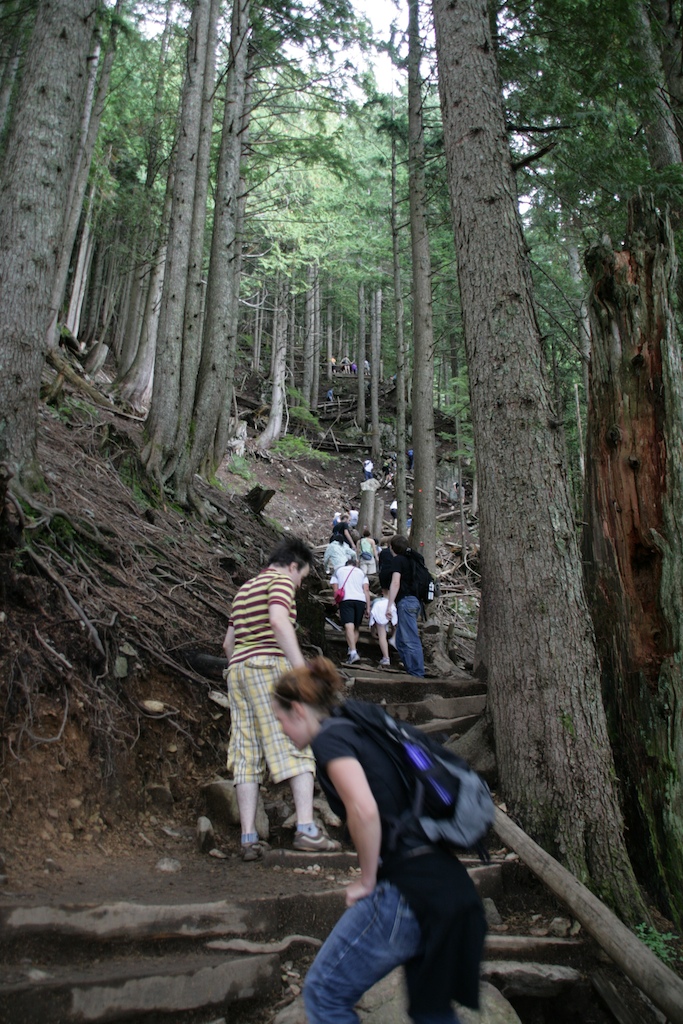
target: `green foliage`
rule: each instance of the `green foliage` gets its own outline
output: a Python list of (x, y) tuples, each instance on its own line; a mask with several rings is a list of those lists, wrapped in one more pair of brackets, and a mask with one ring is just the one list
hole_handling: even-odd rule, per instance
[(232, 474), (240, 477), (249, 483), (255, 479), (255, 475), (251, 469), (247, 458), (242, 456), (233, 456), (227, 464), (227, 471)]
[(642, 923), (637, 925), (635, 930), (638, 938), (661, 960), (670, 967), (683, 960), (679, 953), (671, 948), (671, 943), (679, 939), (678, 935), (671, 932), (662, 933), (652, 926)]
[(313, 458), (323, 464), (329, 462), (331, 457), (326, 453), (317, 451), (306, 438), (290, 435), (286, 435), (278, 440), (273, 447), (273, 451), (291, 461), (295, 461)]

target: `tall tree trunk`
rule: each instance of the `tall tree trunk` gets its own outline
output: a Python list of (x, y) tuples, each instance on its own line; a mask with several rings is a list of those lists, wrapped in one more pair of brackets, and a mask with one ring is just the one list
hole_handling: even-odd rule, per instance
[(364, 365), (366, 358), (366, 309), (364, 284), (361, 282), (358, 287), (358, 364), (359, 371), (358, 375), (357, 410), (356, 422), (363, 433), (367, 424), (365, 378), (364, 373)]
[(115, 55), (119, 28), (118, 23), (123, 0), (117, 0), (111, 23), (107, 45), (97, 81), (99, 59), (91, 59), (89, 63), (89, 79), (81, 141), (74, 162), (64, 221), (63, 237), (53, 283), (51, 303), (52, 319), (48, 327), (46, 341), (48, 348), (56, 344), (55, 330), (64, 298), (71, 258), (81, 216), (93, 155), (109, 89), (109, 82)]
[(469, 375), (481, 503), (480, 522), (482, 590), (476, 673), (487, 680), (501, 786), (509, 808), (527, 831), (583, 881), (590, 883), (632, 923), (647, 917), (626, 851), (614, 769), (600, 691), (600, 670), (592, 624), (584, 593), (567, 477), (563, 434), (549, 396), (526, 250), (520, 224), (497, 65), (485, 6), (474, 0), (433, 0), (441, 105)]
[(240, 161), (248, 127), (249, 109), (247, 82), (249, 47), (249, 0), (233, 0), (229, 65), (226, 78), (226, 90), (221, 142), (216, 179), (213, 229), (207, 289), (204, 334), (194, 407), (191, 446), (179, 464), (174, 478), (176, 493), (182, 502), (191, 491), (192, 478), (207, 457), (214, 462), (216, 457), (216, 433), (223, 412), (231, 409), (237, 332), (243, 209), (240, 198)]
[(434, 353), (431, 264), (426, 217), (426, 202), (424, 140), (420, 63), (422, 52), (419, 23), (419, 0), (409, 0), (409, 48), (408, 71), (409, 121), (409, 193), (413, 294), (413, 339), (412, 446), (414, 450), (414, 507), (412, 533), (414, 546), (421, 551), (428, 566), (434, 571), (436, 543), (436, 456), (433, 399)]
[(592, 276), (591, 315), (593, 339), (590, 392), (584, 546), (584, 563), (603, 672), (603, 690), (618, 776), (623, 790), (629, 849), (639, 875), (655, 892), (680, 929), (683, 923), (683, 532), (683, 368), (673, 312), (676, 263), (670, 224), (657, 213), (653, 199), (640, 197), (630, 203), (628, 234), (623, 252), (614, 253), (603, 244), (590, 249), (586, 262)]
[(210, 0), (196, 0), (189, 29), (184, 82), (174, 164), (174, 180), (171, 217), (160, 315), (158, 329), (152, 401), (146, 428), (146, 442), (140, 454), (148, 474), (155, 476), (160, 483), (166, 480), (174, 468), (177, 455), (176, 439), (179, 419), (184, 318), (197, 166), (197, 160), (208, 38)]
[(79, 335), (81, 313), (91, 264), (94, 245), (94, 240), (92, 230), (95, 189), (92, 185), (83, 223), (71, 290), (71, 296), (66, 321), (66, 325), (69, 331), (75, 336)]
[(391, 218), (396, 341), (396, 406), (397, 410), (396, 429), (396, 466), (395, 489), (398, 504), (397, 519), (398, 524), (405, 524), (407, 519), (406, 474), (407, 469), (406, 460), (407, 445), (406, 440), (405, 356), (404, 325), (404, 308), (402, 291), (399, 228), (399, 213), (397, 192), (396, 141), (392, 132)]
[(126, 374), (117, 384), (120, 396), (140, 412), (147, 412), (151, 401), (157, 336), (163, 287), (169, 225), (171, 215), (173, 188), (173, 162), (172, 160), (167, 181), (165, 200), (159, 232), (160, 241), (151, 265), (139, 342), (134, 360)]
[(314, 328), (313, 371), (311, 397), (311, 409), (317, 410), (319, 396), (320, 374), (320, 356), (322, 339), (321, 326), (321, 291), (319, 270), (316, 266), (316, 273), (314, 289), (314, 308), (313, 312)]
[(273, 321), (273, 350), (275, 354), (273, 366), (272, 392), (269, 419), (265, 429), (257, 439), (257, 445), (261, 448), (268, 449), (280, 438), (285, 405), (285, 392), (287, 353), (287, 313), (288, 291), (286, 279), (283, 279), (276, 288)]
[(306, 270), (307, 284), (305, 299), (305, 316), (302, 377), (302, 391), (303, 401), (306, 408), (311, 409), (312, 388), (314, 359), (315, 327), (315, 296), (314, 291), (316, 275), (314, 265), (309, 265)]
[[(371, 295), (371, 352), (370, 364), (371, 368), (370, 383), (371, 405), (372, 441), (372, 459), (377, 465), (382, 457), (380, 433), (379, 402), (379, 388), (381, 353), (381, 326), (382, 304), (382, 290), (378, 288)], [(363, 368), (359, 365), (359, 377), (365, 390), (365, 377)]]
[(36, 434), (39, 387), (46, 349), (46, 333), (50, 317), (50, 300), (55, 264), (59, 257), (69, 185), (66, 169), (72, 166), (77, 152), (87, 79), (87, 61), (99, 4), (91, 0), (43, 0), (38, 8), (34, 30), (29, 43), (7, 143), (0, 182), (0, 463), (7, 463), (8, 470), (28, 479), (35, 467)]

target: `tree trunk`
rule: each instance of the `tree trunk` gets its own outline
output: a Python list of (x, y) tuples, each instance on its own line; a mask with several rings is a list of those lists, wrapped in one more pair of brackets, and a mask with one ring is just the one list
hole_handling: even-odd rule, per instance
[(506, 130), (498, 71), (486, 9), (474, 0), (460, 0), (455, 9), (449, 0), (433, 0), (441, 105), (469, 375), (481, 505), (480, 523), (482, 590), (476, 673), (487, 680), (501, 786), (510, 810), (528, 832), (582, 881), (588, 881), (631, 922), (647, 918), (625, 847), (612, 758), (600, 692), (600, 673), (593, 629), (582, 585), (581, 567), (567, 479), (564, 439), (550, 400), (543, 364), (542, 341), (534, 307), (530, 272), (517, 209), (517, 197)]
[(313, 359), (313, 372), (311, 396), (311, 408), (315, 411), (318, 405), (319, 397), (320, 373), (320, 356), (322, 341), (322, 335), (321, 328), (322, 324), (321, 311), (321, 291), (319, 269), (320, 268), (316, 267), (316, 273), (314, 291), (314, 336)]
[(210, 0), (196, 0), (189, 29), (180, 117), (176, 147), (172, 206), (161, 307), (158, 329), (152, 401), (146, 428), (146, 442), (141, 453), (141, 459), (148, 473), (156, 477), (160, 483), (166, 480), (174, 468), (177, 457), (176, 439), (179, 417), (184, 316), (197, 168), (197, 159), (208, 37)]
[(365, 432), (367, 422), (365, 381), (363, 368), (366, 358), (366, 309), (364, 284), (361, 282), (358, 287), (358, 366), (359, 370), (357, 383), (358, 387), (357, 394), (357, 410), (356, 421), (361, 431)]
[(305, 320), (303, 358), (302, 392), (304, 405), (309, 409), (311, 408), (312, 389), (314, 358), (314, 337), (315, 327), (314, 304), (315, 268), (311, 264), (306, 269), (307, 287), (305, 298)]
[(248, 127), (249, 109), (247, 82), (249, 39), (249, 0), (233, 0), (229, 65), (227, 75), (224, 113), (216, 182), (213, 229), (207, 289), (204, 334), (193, 415), (191, 447), (175, 473), (175, 488), (180, 501), (189, 492), (192, 478), (206, 459), (216, 462), (216, 433), (224, 410), (229, 410), (232, 402), (241, 262), (242, 215), (243, 209), (240, 198), (240, 161)]
[(406, 462), (407, 445), (406, 440), (405, 360), (404, 322), (404, 311), (401, 276), (398, 203), (397, 198), (396, 136), (392, 132), (391, 220), (396, 341), (396, 406), (397, 410), (396, 429), (396, 474), (394, 486), (398, 504), (397, 515), (397, 523), (406, 523), (407, 517), (406, 476), (407, 467)]
[(52, 297), (52, 320), (49, 326), (46, 341), (49, 348), (56, 343), (55, 330), (65, 293), (71, 257), (78, 230), (94, 151), (109, 89), (109, 83), (116, 50), (122, 0), (117, 0), (111, 23), (109, 36), (99, 75), (99, 81), (95, 84), (99, 60), (89, 60), (90, 81), (84, 114), (82, 137), (74, 163), (65, 214), (63, 236), (53, 284)]
[(266, 449), (271, 447), (279, 439), (281, 431), (285, 405), (285, 394), (287, 343), (287, 308), (288, 292), (287, 285), (284, 280), (277, 288), (275, 300), (275, 307), (273, 319), (273, 350), (275, 354), (271, 403), (268, 423), (265, 429), (257, 439), (258, 446)]
[[(370, 382), (371, 406), (372, 442), (372, 459), (377, 465), (380, 461), (382, 456), (380, 433), (379, 403), (379, 388), (381, 353), (382, 290), (378, 288), (371, 295), (371, 321), (372, 325), (370, 361), (371, 371)], [(361, 385), (365, 391), (365, 376), (363, 366), (359, 363), (358, 370)]]
[(419, 0), (409, 0), (409, 55), (408, 66), (409, 122), (409, 186), (413, 297), (413, 339), (412, 444), (414, 451), (414, 510), (412, 531), (413, 545), (422, 553), (429, 568), (434, 572), (436, 543), (436, 456), (433, 399), (434, 347), (431, 286), (431, 263), (426, 218), (426, 201), (424, 139), (420, 69), (422, 50), (419, 28)]
[(683, 926), (683, 600), (680, 592), (683, 575), (683, 365), (674, 320), (672, 282), (677, 268), (669, 223), (656, 212), (653, 200), (640, 197), (630, 203), (628, 236), (622, 253), (597, 245), (588, 252), (587, 265), (592, 276), (591, 315), (593, 342), (590, 392), (584, 546), (584, 564), (603, 672), (603, 691), (618, 776), (623, 790), (629, 852), (643, 881), (652, 886), (679, 928)]
[(72, 166), (77, 151), (87, 78), (87, 62), (98, 5), (90, 0), (43, 0), (38, 8), (34, 30), (26, 54), (22, 77), (5, 150), (0, 191), (0, 463), (6, 463), (9, 471), (28, 478), (34, 470), (39, 386), (46, 350), (45, 341), (50, 315), (50, 301), (55, 263), (59, 257), (69, 185), (66, 169)]

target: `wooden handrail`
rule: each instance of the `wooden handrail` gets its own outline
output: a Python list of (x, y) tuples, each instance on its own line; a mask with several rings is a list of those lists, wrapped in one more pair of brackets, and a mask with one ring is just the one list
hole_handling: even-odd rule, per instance
[(537, 844), (502, 811), (497, 807), (493, 828), (503, 843), (517, 853), (534, 874), (563, 901), (586, 930), (618, 966), (667, 1017), (671, 1024), (683, 1024), (683, 981), (671, 970), (643, 943), (594, 895), (565, 868)]

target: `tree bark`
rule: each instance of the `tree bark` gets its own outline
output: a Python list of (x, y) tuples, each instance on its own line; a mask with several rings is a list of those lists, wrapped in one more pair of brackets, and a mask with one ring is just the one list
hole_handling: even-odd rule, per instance
[(592, 885), (630, 921), (647, 918), (626, 850), (600, 687), (600, 672), (593, 629), (582, 585), (581, 567), (567, 479), (564, 440), (550, 397), (544, 370), (542, 341), (534, 307), (530, 272), (520, 223), (497, 66), (486, 9), (475, 0), (433, 0), (441, 104), (469, 374), (481, 507), (480, 523), (482, 590), (476, 672), (487, 681), (501, 785), (511, 813), (521, 821), (525, 830), (583, 881)]
[(358, 287), (358, 364), (359, 371), (357, 385), (357, 412), (356, 421), (361, 432), (365, 432), (367, 422), (365, 382), (363, 369), (366, 358), (366, 308), (364, 284), (361, 282)]
[(396, 406), (397, 410), (396, 429), (396, 474), (394, 488), (398, 503), (397, 516), (398, 523), (405, 523), (407, 519), (406, 476), (406, 454), (407, 450), (406, 437), (405, 361), (404, 310), (401, 273), (397, 187), (396, 144), (395, 133), (392, 133), (391, 221), (396, 341)]
[(419, 0), (409, 0), (409, 58), (408, 65), (409, 123), (409, 187), (413, 296), (413, 336), (412, 445), (414, 452), (414, 510), (412, 532), (413, 546), (422, 553), (429, 569), (435, 571), (436, 531), (436, 459), (433, 399), (434, 353), (431, 262), (426, 217), (426, 202), (424, 136), (420, 66), (422, 51), (419, 28)]
[(50, 298), (55, 264), (59, 257), (69, 185), (68, 169), (72, 166), (78, 147), (87, 78), (87, 62), (98, 5), (90, 0), (43, 0), (38, 8), (7, 141), (0, 183), (0, 463), (7, 463), (9, 470), (27, 479), (35, 468), (36, 427), (40, 381), (46, 350), (46, 333), (50, 318)]
[(683, 449), (683, 366), (673, 315), (676, 262), (669, 222), (655, 211), (654, 200), (640, 196), (629, 205), (629, 229), (624, 251), (615, 253), (604, 245), (591, 248), (586, 261), (592, 277), (591, 312), (593, 355), (591, 366), (584, 546), (584, 564), (602, 666), (603, 691), (617, 771), (623, 791), (629, 849), (640, 878), (655, 890), (664, 909), (683, 927), (683, 598), (683, 476), (680, 453)]
[[(370, 364), (371, 368), (370, 386), (372, 437), (372, 459), (378, 465), (382, 456), (380, 434), (379, 401), (379, 388), (381, 353), (382, 290), (378, 288), (371, 293), (371, 309), (372, 319)], [(365, 377), (363, 365), (358, 364), (358, 372), (361, 385), (365, 391)]]
[(204, 334), (193, 415), (191, 444), (175, 475), (175, 488), (180, 501), (189, 492), (192, 478), (206, 459), (215, 463), (216, 454), (215, 437), (224, 409), (229, 411), (232, 402), (241, 262), (242, 226), (240, 187), (240, 164), (249, 115), (247, 84), (250, 27), (249, 22), (250, 0), (233, 0), (229, 65), (226, 78), (226, 91), (220, 150), (217, 171), (213, 229), (207, 289)]
[(166, 480), (175, 467), (177, 456), (177, 433), (179, 418), (184, 317), (197, 169), (197, 160), (208, 36), (210, 0), (196, 0), (189, 29), (184, 83), (176, 148), (172, 208), (160, 315), (158, 328), (152, 401), (146, 428), (146, 442), (140, 455), (147, 472), (161, 483)]
[(274, 362), (271, 403), (268, 424), (257, 440), (258, 447), (268, 449), (279, 439), (281, 431), (285, 405), (285, 390), (287, 351), (287, 309), (288, 289), (284, 280), (277, 288), (275, 300), (275, 307), (273, 319), (273, 340)]

